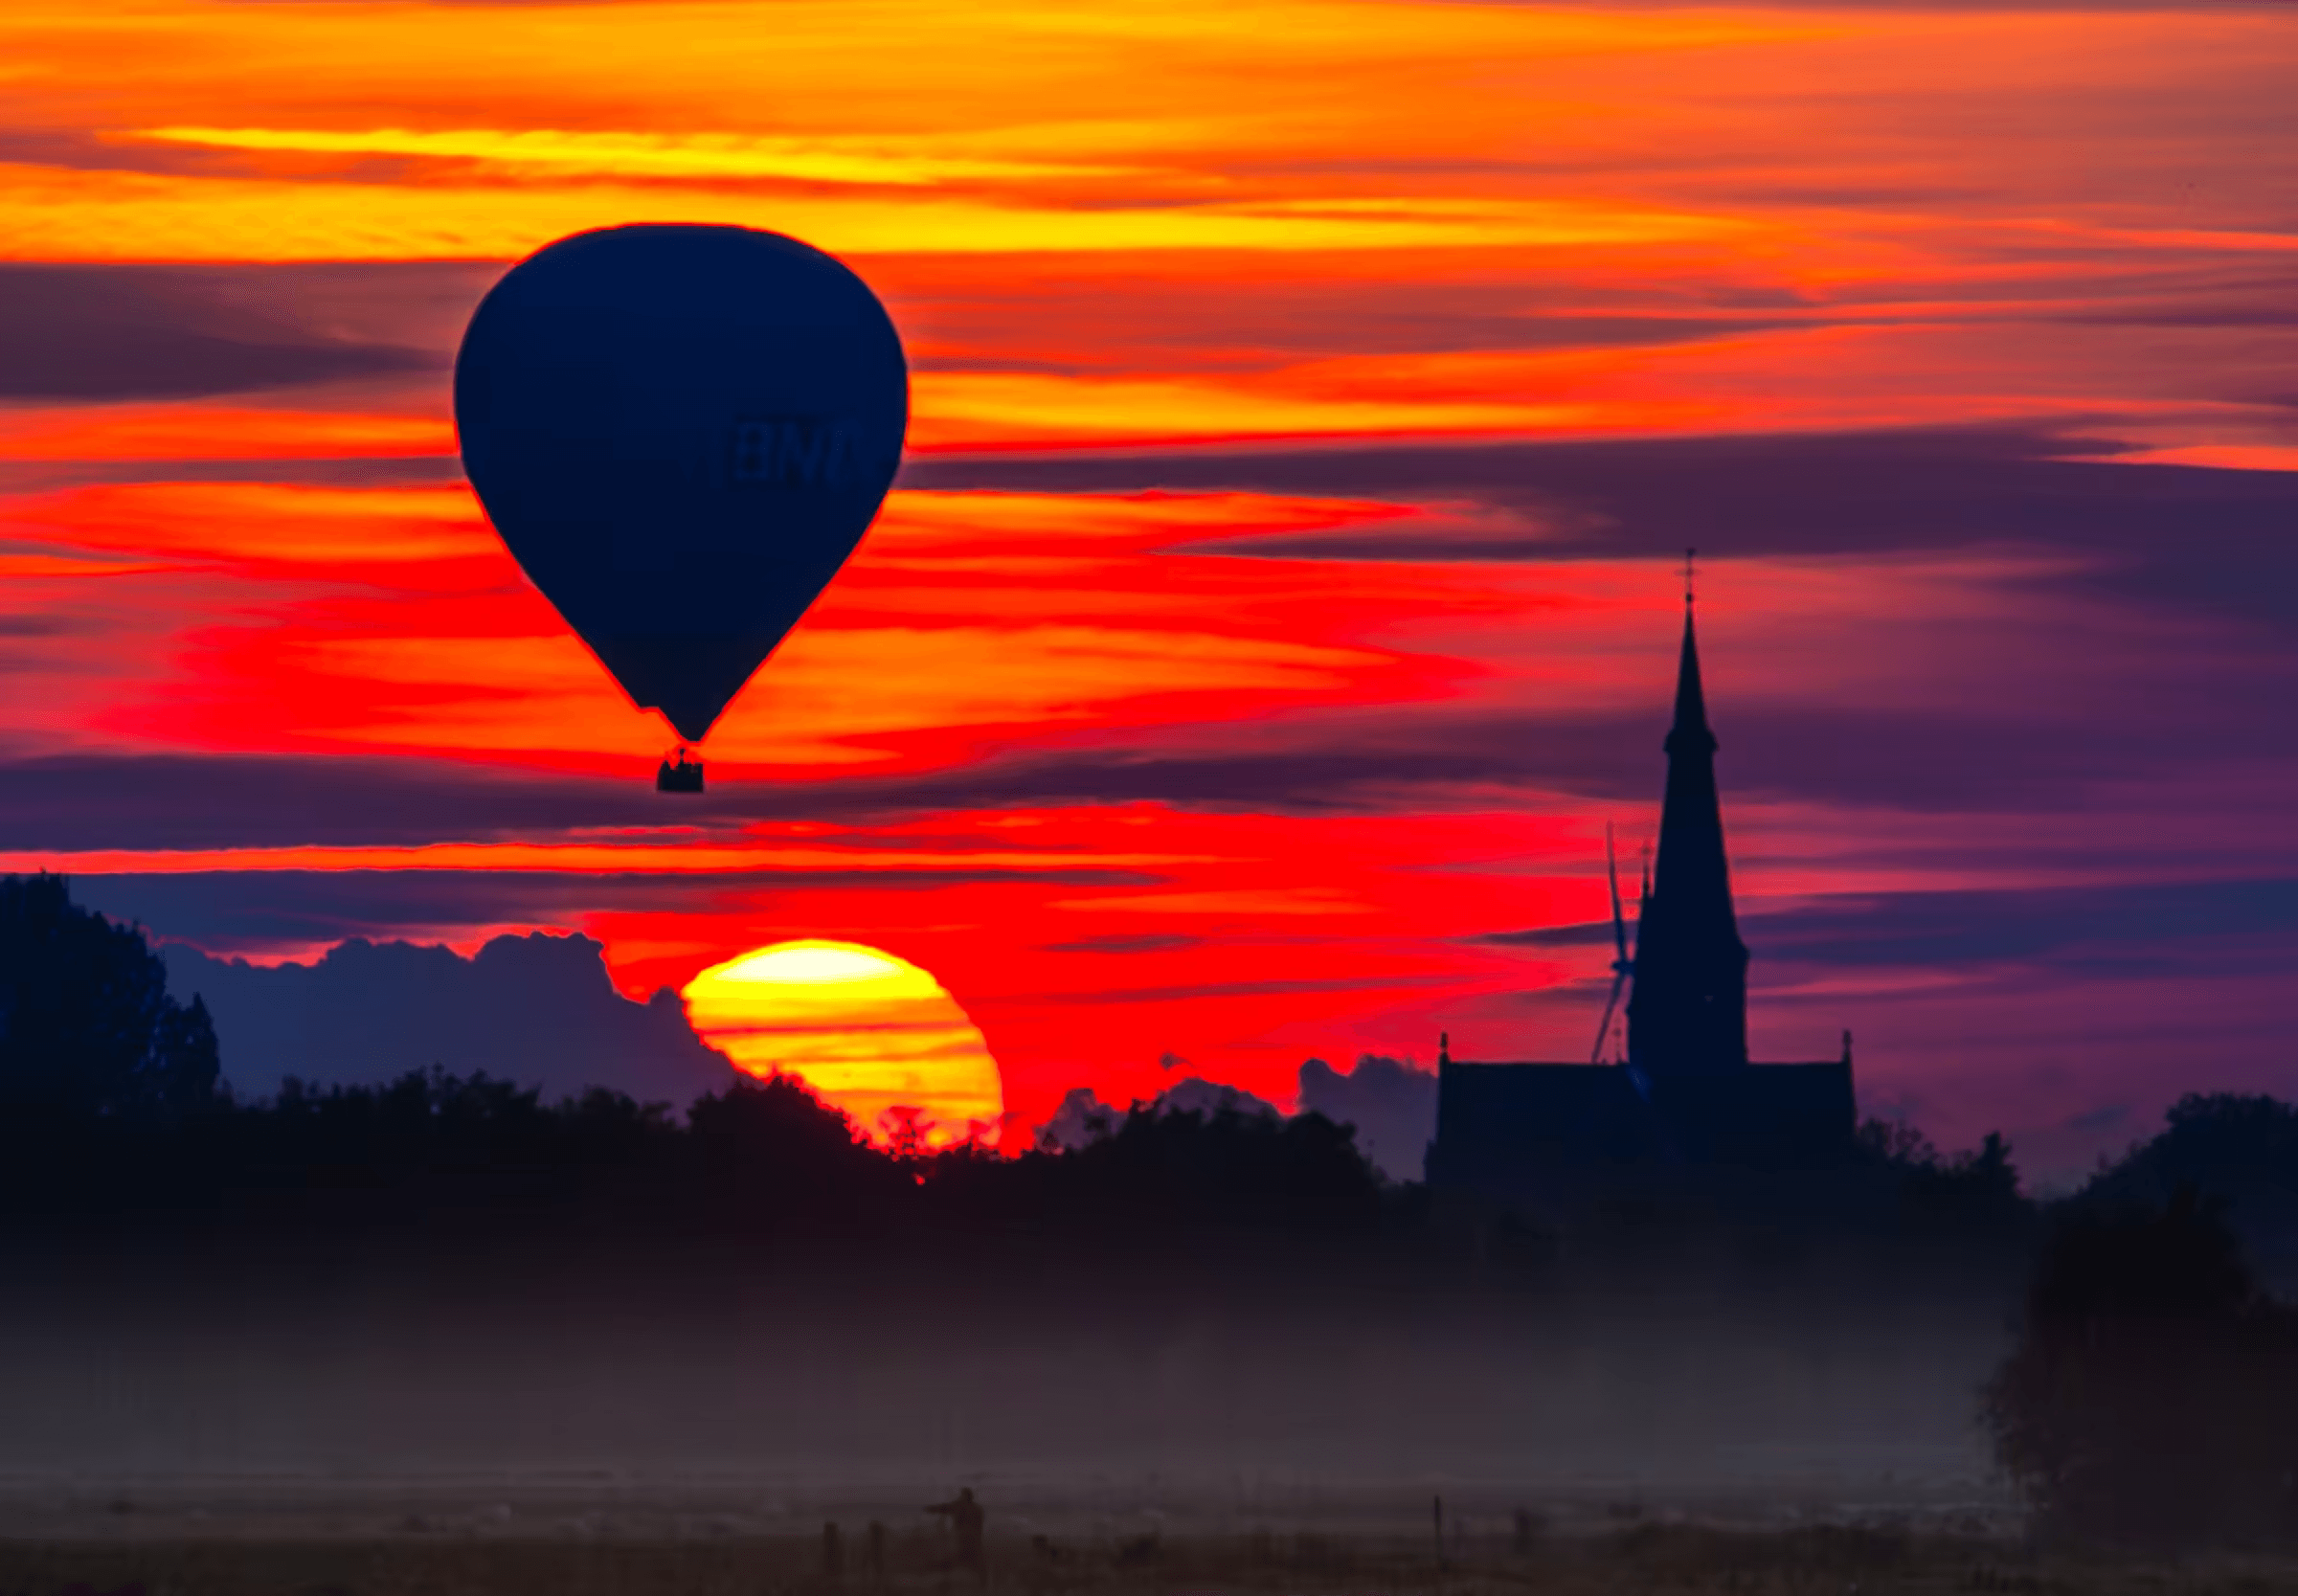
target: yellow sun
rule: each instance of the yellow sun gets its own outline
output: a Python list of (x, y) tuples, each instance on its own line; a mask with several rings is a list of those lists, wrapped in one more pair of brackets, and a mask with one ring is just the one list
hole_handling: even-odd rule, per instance
[(925, 1144), (944, 1147), (963, 1139), (974, 1126), (993, 1132), (1003, 1113), (1002, 1078), (984, 1039), (958, 1004), (927, 972), (894, 955), (859, 944), (803, 939), (758, 949), (701, 972), (682, 991), (690, 1024), (708, 1044), (723, 1052), (737, 1068), (759, 1078), (781, 1072), (798, 1078), (883, 1143), (910, 1113), (926, 1126)]

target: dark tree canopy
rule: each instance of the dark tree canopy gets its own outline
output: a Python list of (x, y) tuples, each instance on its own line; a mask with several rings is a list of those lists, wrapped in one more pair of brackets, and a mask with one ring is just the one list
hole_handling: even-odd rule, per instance
[(778, 1074), (760, 1081), (743, 1081), (695, 1100), (688, 1112), (687, 1174), (702, 1183), (692, 1200), (715, 1212), (722, 1222), (757, 1225), (807, 1225), (840, 1226), (884, 1213), (913, 1192), (915, 1180), (905, 1165), (873, 1150), (845, 1114), (822, 1101), (796, 1077)]
[(1999, 1459), (2025, 1492), (2044, 1526), (2084, 1540), (2179, 1547), (2216, 1541), (2287, 1540), (2298, 1526), (2298, 1316), (2261, 1295), (2216, 1204), (2200, 1201), (2189, 1186), (2160, 1209), (2078, 1204), (2064, 1214), (2035, 1261), (2019, 1342), (1987, 1388), (1984, 1410)]
[(1332, 1233), (1364, 1229), (1378, 1224), (1385, 1203), (1381, 1179), (1354, 1141), (1354, 1132), (1314, 1113), (1285, 1118), (1224, 1110), (1208, 1114), (1137, 1105), (1107, 1134), (1074, 1152), (1034, 1152), (1011, 1160), (962, 1148), (929, 1161), (926, 1190), (940, 1205), (988, 1225), (1108, 1228), (1133, 1235), (1160, 1231), (1178, 1238), (1211, 1228)]
[(2190, 1092), (2167, 1110), (2165, 1130), (2095, 1174), (2083, 1195), (2085, 1202), (2159, 1207), (2184, 1185), (2225, 1203), (2225, 1216), (2263, 1284), (2284, 1297), (2298, 1295), (2298, 1108), (2266, 1095)]
[(2222, 1196), (2237, 1203), (2269, 1193), (2298, 1194), (2298, 1109), (2266, 1095), (2224, 1093), (2188, 1093), (2165, 1112), (2166, 1130), (2093, 1178), (2088, 1194), (2096, 1198), (2161, 1203), (2182, 1184), (2193, 1184), (2205, 1193)]
[(71, 902), (65, 877), (45, 874), (0, 877), (0, 1098), (16, 1110), (77, 1115), (171, 1116), (210, 1104), (216, 1096), (219, 1068), (215, 1035), (203, 1002), (182, 1005), (167, 995), (165, 968), (137, 927), (116, 924)]

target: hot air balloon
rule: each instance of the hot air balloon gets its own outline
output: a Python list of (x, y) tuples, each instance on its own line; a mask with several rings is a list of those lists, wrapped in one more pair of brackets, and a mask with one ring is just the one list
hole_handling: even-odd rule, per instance
[(907, 369), (899, 338), (882, 303), (857, 275), (834, 258), (782, 235), (726, 226), (639, 225), (582, 233), (551, 244), (509, 270), (475, 310), (456, 360), (453, 401), (464, 469), (496, 529), (522, 569), (639, 707), (660, 710), (684, 741), (657, 776), (664, 791), (701, 791), (701, 765), (687, 755), (847, 559), (875, 516), (899, 463), (908, 416)]

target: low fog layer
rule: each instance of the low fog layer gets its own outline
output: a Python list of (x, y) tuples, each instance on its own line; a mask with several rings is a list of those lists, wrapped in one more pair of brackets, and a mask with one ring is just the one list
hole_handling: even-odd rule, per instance
[(968, 1256), (958, 1237), (940, 1258), (914, 1264), (728, 1248), (652, 1272), (346, 1267), (320, 1243), (226, 1265), (140, 1263), (129, 1276), (81, 1261), (14, 1259), (18, 1280), (38, 1279), (0, 1341), (0, 1472), (34, 1481), (426, 1480), (577, 1481), (636, 1489), (728, 1475), (813, 1493), (907, 1493), (976, 1478), (1046, 1501), (1095, 1490), (1217, 1515), (1297, 1505), (1322, 1493), (1447, 1490), (1462, 1500), (1578, 1493), (1660, 1504), (1733, 1496), (1844, 1503), (1989, 1498), (1989, 1468), (1972, 1422), (1974, 1390), (2004, 1350), (2005, 1302), (1986, 1294), (1819, 1293), (1666, 1278), (1480, 1291), (1472, 1258), (1449, 1285), (1363, 1276), (1318, 1282), (1311, 1270), (1130, 1272), (1119, 1258)]

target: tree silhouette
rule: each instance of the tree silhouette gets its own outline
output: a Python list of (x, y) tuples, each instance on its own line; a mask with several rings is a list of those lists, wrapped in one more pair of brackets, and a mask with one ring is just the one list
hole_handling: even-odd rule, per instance
[(1048, 1226), (1180, 1240), (1210, 1230), (1363, 1231), (1379, 1225), (1383, 1203), (1381, 1178), (1355, 1145), (1352, 1131), (1313, 1113), (1287, 1119), (1223, 1109), (1209, 1114), (1136, 1105), (1112, 1134), (1073, 1152), (1035, 1151), (1012, 1159), (945, 1153), (929, 1166), (926, 1191), (937, 1203), (991, 1225)]
[(2205, 1196), (2225, 1200), (2227, 1219), (2252, 1266), (2268, 1287), (2286, 1295), (2298, 1291), (2298, 1109), (2266, 1095), (2190, 1092), (2166, 1111), (2164, 1131), (2111, 1164), (2103, 1164), (2084, 1192), (2086, 1200), (2160, 1207), (2181, 1185), (2193, 1185)]
[(2028, 1495), (2042, 1527), (2084, 1540), (2176, 1547), (2212, 1541), (2287, 1539), (2298, 1525), (2298, 1315), (2261, 1296), (2218, 1209), (2186, 1186), (2161, 1210), (2081, 1205), (2063, 1218), (2036, 1259), (2019, 1342), (1986, 1389), (1983, 1410), (2000, 1460)]
[(1882, 1177), (1895, 1190), (1894, 1203), (1904, 1234), (1960, 1243), (1987, 1239), (2024, 1249), (2035, 1242), (2036, 1209), (2019, 1192), (2019, 1177), (2009, 1143), (1997, 1133), (1988, 1133), (1979, 1148), (1946, 1156), (1917, 1128), (1900, 1121), (1870, 1118), (1855, 1132), (1852, 1169)]
[(71, 903), (66, 877), (46, 874), (0, 877), (0, 1096), (13, 1113), (170, 1118), (215, 1101), (219, 1068), (214, 1026), (200, 999), (185, 1007), (167, 995), (165, 968), (137, 927), (119, 925)]
[(703, 1205), (737, 1226), (771, 1226), (786, 1221), (840, 1227), (879, 1216), (915, 1185), (906, 1167), (874, 1151), (847, 1115), (823, 1102), (795, 1076), (777, 1074), (761, 1081), (745, 1080), (696, 1100), (688, 1111), (689, 1173), (703, 1188), (695, 1195)]
[(920, 1107), (896, 1105), (887, 1109), (881, 1116), (880, 1125), (886, 1135), (888, 1155), (899, 1161), (914, 1162), (926, 1157), (929, 1151), (928, 1137), (935, 1126), (933, 1121), (926, 1119)]

